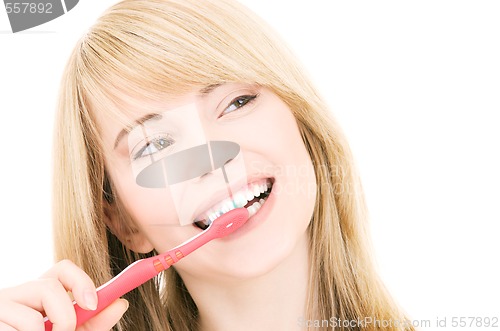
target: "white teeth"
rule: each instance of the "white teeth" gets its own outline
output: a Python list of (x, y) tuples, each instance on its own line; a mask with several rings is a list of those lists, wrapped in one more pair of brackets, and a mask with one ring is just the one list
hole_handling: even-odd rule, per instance
[(222, 209), (224, 213), (233, 209), (234, 209), (234, 206), (232, 201), (231, 200), (227, 200), (229, 201), (226, 201), (223, 205)]
[(253, 205), (249, 207), (248, 206), (247, 210), (249, 214), (249, 217), (252, 217), (256, 212), (256, 210), (253, 206)]
[(256, 186), (253, 186), (253, 193), (255, 197), (257, 197), (261, 194), (260, 189), (258, 185), (254, 185)]
[[(249, 215), (249, 217), (251, 217), (256, 214), (259, 209), (261, 208), (262, 204), (258, 202), (256, 202), (247, 208)], [(262, 199), (260, 200), (264, 200), (264, 201), (266, 200)]]
[[(200, 217), (205, 225), (208, 225), (220, 216), (225, 213), (236, 208), (240, 208), (246, 205), (250, 201), (251, 201), (266, 191), (271, 187), (271, 183), (265, 182), (261, 184), (252, 184), (233, 194), (232, 198), (227, 198), (211, 208), (204, 215)], [(259, 210), (266, 200), (264, 197), (247, 208), (250, 217), (254, 215)]]
[(260, 193), (264, 193), (266, 190), (264, 185), (260, 185), (259, 187), (260, 189)]
[(242, 207), (246, 204), (248, 200), (245, 197), (244, 193), (240, 192), (238, 192), (232, 197), (234, 197), (234, 201), (236, 205), (238, 208)]

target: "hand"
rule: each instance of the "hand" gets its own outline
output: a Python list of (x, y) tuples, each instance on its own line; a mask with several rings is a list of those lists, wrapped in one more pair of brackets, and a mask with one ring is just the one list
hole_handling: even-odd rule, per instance
[[(67, 292), (71, 291), (76, 302), (81, 307), (88, 310), (95, 310), (97, 303), (96, 288), (89, 276), (69, 260), (63, 260), (55, 265), (39, 279), (14, 287), (0, 290), (0, 331), (45, 331), (43, 317), (44, 312), (53, 324), (53, 331), (74, 331), (76, 324), (76, 316), (72, 300)], [(77, 331), (108, 331), (116, 324), (128, 308), (128, 302), (123, 299), (119, 299), (77, 329)]]

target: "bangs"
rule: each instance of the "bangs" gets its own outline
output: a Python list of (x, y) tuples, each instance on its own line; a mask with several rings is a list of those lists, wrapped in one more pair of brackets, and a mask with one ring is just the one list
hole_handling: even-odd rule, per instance
[(227, 82), (245, 82), (266, 85), (267, 77), (273, 72), (265, 62), (271, 59), (276, 52), (266, 35), (255, 30), (255, 21), (252, 28), (246, 25), (251, 19), (246, 8), (234, 3), (202, 1), (148, 1), (135, 0), (122, 2), (112, 7), (99, 19), (82, 40), (79, 46), (77, 63), (80, 88), (86, 101), (91, 103), (94, 111), (105, 111), (121, 122), (126, 122), (131, 114), (124, 114), (124, 109), (144, 105), (146, 101), (159, 102), (190, 92), (194, 89)]
[[(126, 128), (130, 126), (137, 117), (137, 110), (164, 104), (171, 100), (205, 87), (232, 82), (242, 82), (262, 86), (271, 90), (287, 104), (299, 123), (303, 123), (305, 127), (315, 127), (320, 132), (325, 122), (312, 115), (311, 110), (328, 118), (328, 112), (304, 71), (290, 51), (268, 25), (240, 3), (228, 0), (125, 0), (108, 9), (89, 30), (74, 50), (73, 61), (75, 88), (83, 123), (92, 134), (88, 139), (92, 138), (102, 147), (100, 131), (95, 114), (106, 117)], [(158, 108), (150, 112), (158, 112)]]

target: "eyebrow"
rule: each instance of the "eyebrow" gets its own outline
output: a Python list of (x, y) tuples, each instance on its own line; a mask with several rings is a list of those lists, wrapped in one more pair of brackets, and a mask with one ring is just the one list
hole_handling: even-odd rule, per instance
[(117, 149), (116, 148), (120, 142), (121, 139), (126, 135), (134, 128), (139, 125), (143, 124), (145, 121), (152, 120), (158, 120), (162, 118), (162, 115), (157, 113), (150, 113), (136, 120), (133, 125), (129, 126), (128, 126), (120, 131), (116, 137), (113, 149)]
[(224, 84), (221, 83), (215, 83), (217, 84), (212, 84), (207, 86), (203, 88), (199, 91), (202, 96), (204, 96), (211, 93), (214, 90), (220, 86)]
[[(122, 138), (129, 133), (132, 129), (148, 120), (160, 119), (161, 115), (157, 113), (152, 113), (146, 115), (135, 121), (133, 125), (127, 127), (121, 130), (116, 137), (113, 149), (116, 149)], [(215, 83), (217, 84), (212, 84), (200, 89), (199, 93), (203, 96), (205, 96), (209, 94), (214, 90), (224, 84), (222, 83)]]

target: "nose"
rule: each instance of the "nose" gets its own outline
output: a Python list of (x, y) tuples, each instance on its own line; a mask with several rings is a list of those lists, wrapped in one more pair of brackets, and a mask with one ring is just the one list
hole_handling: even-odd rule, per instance
[(237, 143), (229, 141), (210, 141), (209, 143), (189, 148), (167, 156), (149, 165), (138, 174), (136, 181), (140, 186), (150, 188), (160, 188), (176, 184), (209, 174), (214, 171), (221, 168), (225, 176), (224, 166), (237, 156), (240, 152), (240, 147)]
[(238, 155), (240, 151), (240, 147), (237, 143), (229, 141), (210, 141), (210, 148), (212, 153), (212, 157), (214, 165), (213, 171), (223, 167)]

